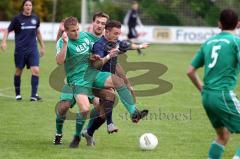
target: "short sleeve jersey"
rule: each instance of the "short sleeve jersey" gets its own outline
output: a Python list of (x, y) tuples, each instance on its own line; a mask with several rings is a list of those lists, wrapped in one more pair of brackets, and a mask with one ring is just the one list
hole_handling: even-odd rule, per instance
[(37, 47), (37, 39), (36, 41), (37, 33), (37, 29), (38, 29), (40, 25), (40, 21), (38, 17), (34, 14), (29, 15), (31, 16), (26, 16), (22, 14), (24, 13), (19, 13), (18, 15), (14, 17), (9, 26), (8, 29), (9, 32), (14, 31), (15, 35), (15, 42), (16, 46), (15, 49), (15, 53), (31, 53), (35, 51)]
[(235, 89), (237, 81), (237, 77), (239, 73), (240, 51), (240, 38), (228, 32), (222, 32), (207, 40), (200, 48), (196, 54), (192, 61), (192, 67), (197, 68), (204, 66), (204, 89), (217, 90), (231, 90)]
[[(91, 87), (97, 72), (97, 70), (91, 66), (89, 58), (90, 58), (91, 52), (92, 47), (94, 43), (98, 38), (92, 34), (87, 32), (81, 32), (79, 33), (79, 37), (77, 40), (73, 40), (69, 39), (67, 49), (66, 57), (64, 67), (65, 65), (65, 71), (67, 79), (68, 84), (73, 84), (81, 86), (87, 86)], [(59, 53), (63, 45), (63, 41), (61, 37), (57, 43), (57, 53)]]

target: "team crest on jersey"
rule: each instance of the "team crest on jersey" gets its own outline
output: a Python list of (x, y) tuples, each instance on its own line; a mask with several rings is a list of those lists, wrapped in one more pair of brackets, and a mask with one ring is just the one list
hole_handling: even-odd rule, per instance
[(37, 22), (36, 19), (31, 19), (31, 22), (34, 26)]

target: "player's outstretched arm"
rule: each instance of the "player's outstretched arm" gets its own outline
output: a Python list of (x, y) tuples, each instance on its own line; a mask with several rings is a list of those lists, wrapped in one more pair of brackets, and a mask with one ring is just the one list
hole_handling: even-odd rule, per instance
[(5, 29), (4, 32), (3, 38), (1, 44), (1, 49), (5, 50), (7, 47), (7, 40), (9, 33), (8, 29)]
[(203, 86), (202, 82), (199, 77), (196, 71), (197, 71), (191, 64), (188, 69), (187, 74), (190, 79), (197, 89), (201, 92), (202, 90), (202, 86)]
[(131, 49), (135, 49), (133, 50), (140, 49), (144, 49), (149, 47), (149, 44), (145, 43), (139, 44), (132, 43), (131, 45)]
[(107, 63), (107, 61), (109, 61), (112, 57), (116, 57), (119, 51), (117, 48), (113, 48), (115, 49), (110, 50), (108, 55), (104, 57), (101, 58), (97, 53), (92, 55), (90, 58), (93, 68), (94, 67), (98, 69), (100, 69), (103, 65)]
[(41, 57), (44, 56), (45, 52), (45, 44), (44, 44), (40, 30), (41, 29), (37, 29), (37, 38), (40, 45), (40, 55)]
[(61, 65), (59, 64), (64, 64), (66, 57), (67, 49), (68, 41), (68, 37), (66, 33), (67, 32), (63, 32), (62, 36), (63, 44), (61, 48), (60, 47), (59, 52), (57, 52), (56, 60), (57, 64)]

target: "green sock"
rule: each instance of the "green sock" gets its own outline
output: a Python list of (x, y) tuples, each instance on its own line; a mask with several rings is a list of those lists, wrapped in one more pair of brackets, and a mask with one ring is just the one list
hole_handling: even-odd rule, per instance
[(127, 86), (123, 86), (119, 88), (118, 87), (117, 91), (121, 101), (127, 110), (132, 116), (133, 112), (134, 114), (136, 110), (136, 108), (133, 97), (129, 90), (128, 90)]
[(240, 157), (240, 148), (238, 148), (235, 154), (235, 156), (236, 156)]
[(75, 136), (80, 136), (82, 130), (85, 122), (86, 120), (86, 116), (83, 116), (82, 113), (78, 112), (76, 116), (76, 129)]
[(58, 112), (56, 112), (56, 133), (58, 134), (62, 134), (62, 131), (65, 118), (64, 116), (60, 116)]
[(213, 159), (221, 159), (222, 155), (224, 151), (224, 146), (220, 144), (215, 141), (211, 144), (208, 155), (208, 158)]
[(90, 117), (87, 127), (88, 128), (91, 126), (95, 118), (96, 118), (100, 115), (99, 114), (96, 110), (97, 109), (93, 108), (90, 113)]

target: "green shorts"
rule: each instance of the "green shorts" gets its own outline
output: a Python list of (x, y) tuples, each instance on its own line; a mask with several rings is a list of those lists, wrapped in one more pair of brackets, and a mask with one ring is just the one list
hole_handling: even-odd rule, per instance
[(109, 72), (98, 72), (98, 73), (94, 81), (93, 86), (93, 87), (102, 89), (103, 88), (105, 87), (105, 83), (108, 78), (109, 77), (113, 74)]
[(225, 127), (232, 133), (240, 133), (240, 102), (233, 91), (214, 91), (204, 90), (202, 93), (202, 101), (204, 108), (211, 123), (214, 128), (218, 128)]
[(71, 104), (71, 109), (76, 103), (75, 96), (78, 94), (86, 94), (88, 97), (91, 104), (94, 98), (92, 91), (92, 89), (88, 87), (76, 86), (77, 85), (72, 86), (67, 84), (65, 84), (62, 89), (60, 97), (60, 101), (69, 101)]
[(66, 84), (65, 84), (62, 89), (61, 91), (60, 100), (61, 101), (67, 101), (71, 102), (71, 108), (75, 105), (76, 101), (74, 97), (73, 89), (70, 85)]

